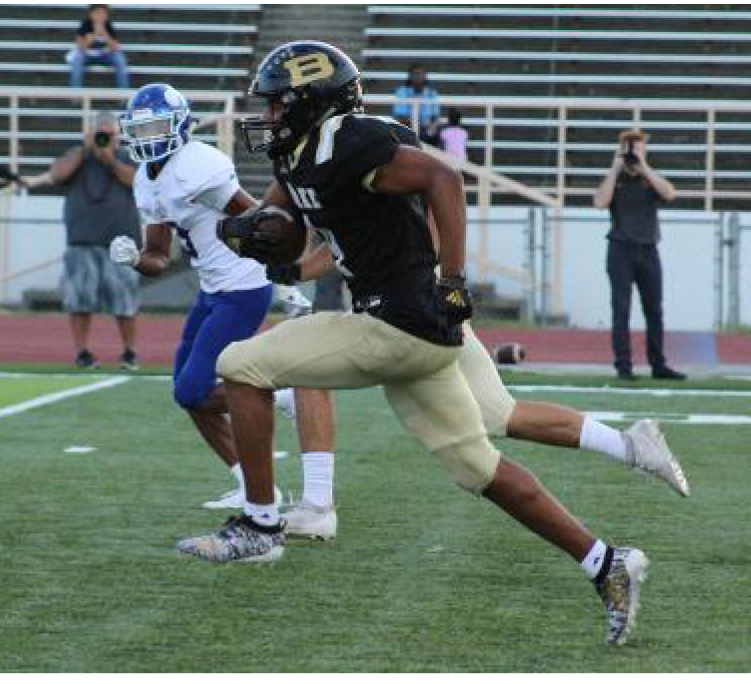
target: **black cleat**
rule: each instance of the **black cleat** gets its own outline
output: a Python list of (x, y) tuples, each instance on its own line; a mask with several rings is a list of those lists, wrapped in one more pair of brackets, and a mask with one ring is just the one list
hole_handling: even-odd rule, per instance
[(635, 381), (639, 379), (639, 376), (635, 375), (631, 370), (618, 370), (617, 376), (619, 380), (628, 381)]
[(686, 374), (677, 371), (667, 366), (657, 367), (652, 369), (652, 377), (655, 379), (682, 380), (686, 379)]
[(87, 349), (83, 349), (78, 354), (74, 362), (77, 367), (83, 369), (96, 369), (100, 367), (100, 364), (97, 358)]
[(120, 369), (128, 371), (135, 371), (139, 369), (138, 359), (135, 353), (132, 349), (125, 349), (123, 353), (120, 358)]

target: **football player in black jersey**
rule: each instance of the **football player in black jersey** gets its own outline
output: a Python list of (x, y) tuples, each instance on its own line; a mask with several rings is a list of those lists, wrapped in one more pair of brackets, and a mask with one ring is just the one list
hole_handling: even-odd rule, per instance
[[(478, 406), (456, 362), (462, 342), (462, 323), (472, 315), (471, 303), (464, 281), (466, 220), (462, 178), (453, 169), (420, 150), (416, 134), (392, 120), (361, 114), (359, 74), (350, 59), (335, 47), (320, 42), (300, 41), (278, 46), (261, 63), (249, 93), (265, 100), (268, 109), (262, 119), (245, 122), (246, 131), (265, 129), (268, 135), (262, 146), (273, 161), (275, 180), (266, 197), (266, 203), (296, 208), (307, 226), (323, 236), (354, 297), (352, 313), (324, 312), (284, 322), (250, 340), (232, 344), (219, 356), (218, 371), (225, 381), (236, 444), (246, 478), (248, 501), (244, 516), (230, 519), (217, 533), (180, 541), (179, 550), (215, 562), (241, 561), (258, 562), (278, 560), (284, 551), (284, 527), (273, 500), (273, 389), (283, 387), (356, 388), (380, 385), (399, 420), (443, 462), (458, 486), (490, 500), (527, 527), (572, 556), (595, 583), (606, 607), (608, 643), (623, 643), (633, 624), (647, 560), (639, 549), (610, 547), (595, 537), (546, 490), (532, 473), (500, 454), (489, 442)], [(254, 250), (254, 220), (244, 216), (232, 229), (248, 228), (242, 255), (268, 258), (267, 245)], [(425, 212), (432, 212), (440, 241), (440, 278), (434, 275), (436, 259)]]

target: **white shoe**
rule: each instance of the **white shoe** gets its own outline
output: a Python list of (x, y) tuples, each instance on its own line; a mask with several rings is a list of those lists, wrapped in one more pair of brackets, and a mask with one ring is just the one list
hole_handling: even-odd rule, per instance
[(634, 626), (639, 605), (641, 585), (646, 578), (647, 558), (641, 550), (633, 548), (615, 548), (610, 570), (602, 580), (595, 583), (595, 587), (604, 604), (607, 622), (606, 643), (616, 645), (623, 645)]
[(287, 389), (276, 390), (274, 393), (275, 408), (290, 420), (295, 420), (296, 412), (294, 393), (294, 388), (285, 388)]
[(656, 422), (652, 420), (646, 419), (637, 422), (623, 433), (626, 441), (628, 452), (628, 463), (633, 467), (653, 475), (663, 480), (676, 490), (679, 494), (685, 497), (689, 496), (690, 491), (688, 483), (680, 464), (670, 450)]
[(282, 303), (285, 311), (290, 317), (300, 316), (309, 313), (312, 309), (312, 303), (294, 286), (276, 285), (275, 288), (276, 299)]
[(337, 526), (337, 515), (334, 507), (320, 508), (305, 500), (304, 500), (281, 515), (288, 522), (285, 531), (288, 536), (295, 537), (303, 537), (312, 539), (329, 540), (336, 538)]
[[(243, 509), (245, 502), (245, 493), (243, 489), (238, 488), (224, 493), (216, 500), (203, 502), (202, 507), (208, 509)], [(283, 500), (283, 496), (281, 490), (275, 486), (274, 491), (275, 505), (280, 506)]]

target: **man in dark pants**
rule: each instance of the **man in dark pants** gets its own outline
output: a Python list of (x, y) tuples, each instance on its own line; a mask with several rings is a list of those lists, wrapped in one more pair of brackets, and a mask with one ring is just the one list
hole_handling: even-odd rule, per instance
[(672, 184), (653, 170), (646, 162), (646, 137), (641, 131), (626, 131), (620, 134), (620, 145), (610, 170), (595, 194), (594, 207), (602, 209), (609, 208), (611, 217), (611, 229), (608, 235), (607, 271), (611, 284), (613, 321), (612, 326), (612, 343), (618, 377), (624, 380), (636, 380), (632, 367), (629, 322), (633, 284), (638, 289), (646, 322), (646, 351), (653, 378), (683, 380), (686, 376), (668, 367), (663, 351), (662, 272), (657, 243), (660, 239), (658, 208), (660, 201), (671, 202), (675, 197), (675, 190)]

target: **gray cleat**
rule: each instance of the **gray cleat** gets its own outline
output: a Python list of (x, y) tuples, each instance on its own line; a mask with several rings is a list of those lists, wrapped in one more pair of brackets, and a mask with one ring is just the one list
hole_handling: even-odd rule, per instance
[(230, 517), (221, 529), (214, 534), (181, 540), (177, 545), (178, 551), (217, 563), (226, 563), (231, 561), (250, 562), (272, 562), (281, 558), (284, 551), (284, 521), (273, 527), (265, 527), (258, 524), (247, 515)]
[(684, 473), (678, 461), (669, 448), (657, 423), (652, 420), (647, 419), (639, 421), (623, 432), (624, 437), (627, 445), (628, 459), (627, 463), (632, 467), (653, 475), (665, 481), (682, 496), (687, 497), (690, 492), (688, 483)]

